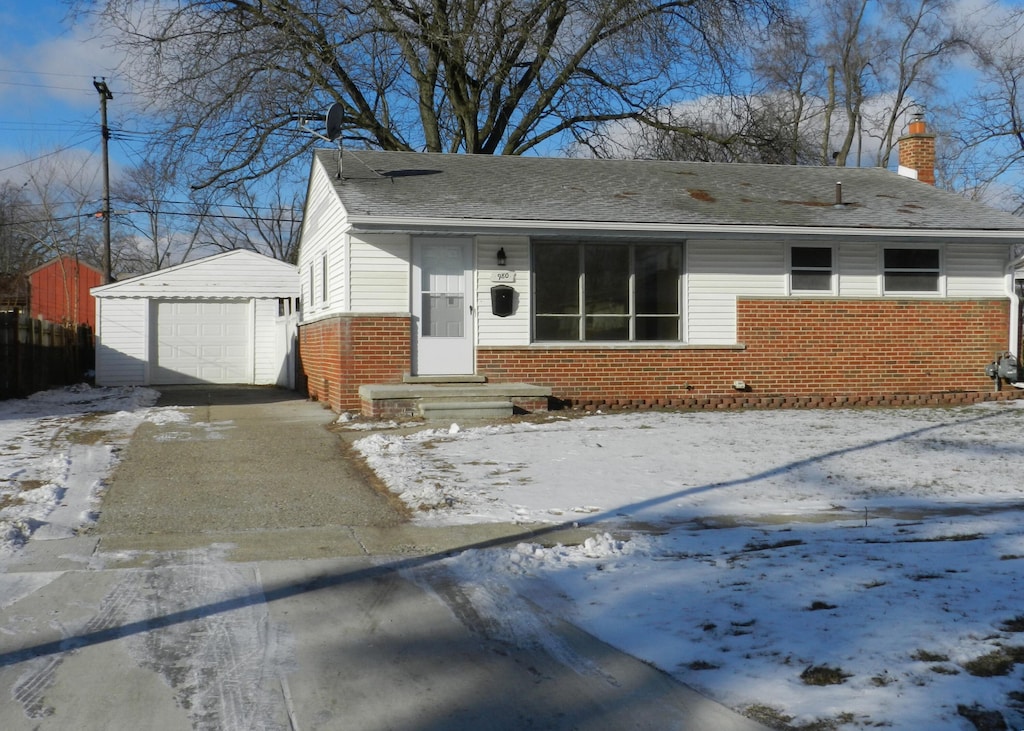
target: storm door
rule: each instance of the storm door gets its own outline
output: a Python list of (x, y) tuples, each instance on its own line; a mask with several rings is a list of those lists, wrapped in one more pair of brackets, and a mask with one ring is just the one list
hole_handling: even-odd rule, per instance
[(414, 341), (413, 346), (413, 375), (464, 375), (474, 373), (472, 327), (472, 240), (459, 238), (438, 239), (421, 238), (413, 241), (412, 304)]

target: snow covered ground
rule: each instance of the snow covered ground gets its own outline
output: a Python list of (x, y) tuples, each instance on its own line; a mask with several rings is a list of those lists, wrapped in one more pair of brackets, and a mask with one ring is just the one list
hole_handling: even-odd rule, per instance
[(80, 385), (40, 392), (27, 399), (0, 400), (0, 558), (21, 546), (29, 539), (42, 540), (68, 537), (94, 521), (106, 480), (116, 462), (118, 451), (127, 443), (137, 426), (146, 419), (160, 422), (188, 420), (179, 410), (151, 408), (160, 394), (154, 390), (141, 388), (97, 389)]
[[(584, 546), (473, 550), (445, 560), (481, 612), (502, 627), (530, 621), (523, 607), (539, 606), (656, 665), (731, 707), (815, 728), (972, 729), (971, 712), (999, 711), (1011, 728), (1024, 728), (1024, 591), (1024, 502), (1019, 495), (1024, 466), (1024, 404), (1006, 403), (954, 409), (631, 413), (527, 421), (485, 427), (430, 429), (409, 434), (371, 428), (355, 444), (382, 479), (416, 511), (417, 521), (435, 526), (484, 521), (575, 523), (594, 529)], [(0, 403), (0, 565), (26, 541), (65, 537), (93, 521), (117, 453), (140, 423), (185, 421), (186, 413), (152, 406), (158, 394), (148, 389), (92, 389), (82, 386)], [(345, 422), (352, 428), (376, 426), (356, 420)]]
[[(418, 522), (435, 525), (481, 521), (574, 522), (595, 527), (595, 536), (583, 546), (470, 551), (446, 562), (471, 587), (479, 610), (507, 623), (517, 596), (562, 615), (613, 645), (652, 663), (731, 707), (813, 728), (972, 729), (980, 711), (1000, 711), (1011, 728), (1024, 728), (1024, 500), (1024, 404), (1004, 403), (954, 409), (629, 413), (475, 428), (427, 430), (404, 436), (376, 432), (355, 443), (378, 474), (417, 511)], [(636, 534), (625, 529), (639, 524), (649, 528)]]

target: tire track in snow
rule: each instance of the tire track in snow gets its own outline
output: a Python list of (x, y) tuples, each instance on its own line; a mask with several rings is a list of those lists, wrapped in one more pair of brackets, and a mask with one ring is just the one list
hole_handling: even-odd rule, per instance
[(61, 626), (61, 631), (65, 638), (63, 644), (67, 649), (58, 654), (27, 660), (27, 668), (12, 689), (12, 696), (22, 707), (27, 717), (38, 720), (54, 714), (54, 709), (46, 703), (45, 697), (66, 657), (75, 653), (79, 646), (74, 637), (94, 633), (124, 624), (139, 587), (139, 573), (128, 572), (125, 579), (119, 581), (100, 603), (97, 613), (80, 628), (73, 631)]
[[(208, 552), (192, 551), (183, 556), (184, 564), (147, 570), (134, 621), (156, 620), (166, 615), (183, 614), (187, 621), (150, 630), (132, 639), (132, 654), (141, 666), (157, 671), (174, 690), (176, 701), (188, 714), (196, 731), (285, 731), (289, 726), (279, 678), (283, 666), (282, 647), (264, 602), (251, 600), (253, 594), (263, 595), (257, 572), (243, 566), (222, 562)], [(209, 614), (202, 611), (205, 605), (230, 602), (238, 598), (238, 607)]]

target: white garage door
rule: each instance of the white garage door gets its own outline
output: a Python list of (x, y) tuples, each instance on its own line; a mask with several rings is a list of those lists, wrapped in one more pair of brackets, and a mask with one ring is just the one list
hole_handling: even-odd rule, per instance
[(153, 330), (156, 334), (155, 360), (150, 379), (153, 384), (214, 383), (228, 384), (252, 383), (252, 350), (250, 318), (251, 307), (248, 301), (175, 301), (156, 301), (155, 326)]

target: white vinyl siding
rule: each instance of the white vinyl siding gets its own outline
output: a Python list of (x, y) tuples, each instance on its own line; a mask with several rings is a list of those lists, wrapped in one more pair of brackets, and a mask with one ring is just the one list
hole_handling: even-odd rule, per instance
[(107, 386), (136, 385), (148, 383), (147, 365), (148, 351), (148, 301), (143, 299), (97, 298), (97, 320), (99, 324), (96, 347), (96, 385)]
[(286, 322), (287, 318), (278, 316), (278, 301), (267, 299), (254, 300), (253, 320), (254, 324), (252, 348), (253, 356), (253, 382), (257, 384), (273, 384), (282, 385), (288, 381), (281, 380), (283, 375), (282, 369), (290, 350), (289, 333), (282, 330), (282, 322)]
[[(477, 268), (476, 283), (476, 313), (477, 337), (479, 345), (496, 346), (517, 346), (530, 344), (530, 305), (531, 301), (530, 252), (530, 242), (528, 237), (481, 237), (477, 240), (476, 255)], [(515, 281), (507, 284), (516, 290), (515, 310), (512, 315), (502, 318), (491, 314), (491, 288), (498, 283), (491, 281), (491, 274), (497, 271), (515, 272)], [(496, 253), (499, 248), (504, 248), (506, 255), (506, 267), (497, 267)]]
[(296, 267), (249, 251), (237, 250), (93, 289), (97, 300), (98, 336), (96, 379), (99, 385), (147, 385), (154, 382), (158, 353), (154, 335), (159, 303), (189, 303), (204, 307), (243, 307), (245, 311), (245, 361), (243, 374), (231, 376), (233, 382), (291, 385), (291, 373), (284, 366), (283, 359), (290, 355), (294, 318), (278, 318), (279, 299), (294, 301), (300, 291)]
[(354, 312), (410, 312), (410, 271), (411, 239), (404, 235), (375, 235), (351, 236), (350, 255), (352, 268), (350, 310)]
[(951, 297), (992, 297), (1007, 296), (1008, 278), (1006, 267), (1008, 263), (1008, 252), (1006, 246), (988, 245), (963, 246), (950, 244), (945, 248), (946, 296)]
[(736, 340), (736, 300), (738, 296), (782, 296), (786, 295), (785, 272), (785, 254), (782, 242), (756, 243), (690, 240), (685, 247), (686, 304), (684, 311), (687, 327), (686, 342), (690, 344), (734, 344)]
[[(331, 177), (314, 157), (304, 213), (299, 261), (302, 306), (306, 316), (341, 309), (346, 297), (346, 232), (348, 228), (347, 215), (337, 196)], [(329, 276), (323, 276), (325, 269)]]
[(843, 243), (838, 248), (838, 257), (837, 266), (839, 285), (839, 296), (856, 298), (877, 297), (881, 295), (879, 261), (879, 245), (872, 243)]

